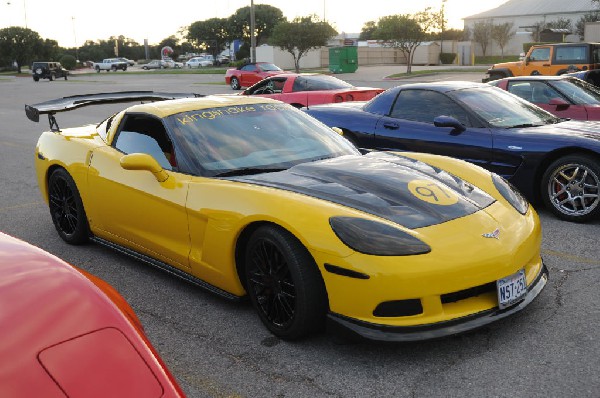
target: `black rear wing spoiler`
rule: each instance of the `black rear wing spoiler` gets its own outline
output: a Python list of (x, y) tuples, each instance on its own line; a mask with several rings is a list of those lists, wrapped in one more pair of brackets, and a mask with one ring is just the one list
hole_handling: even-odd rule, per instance
[(103, 93), (70, 96), (31, 105), (25, 105), (25, 111), (26, 115), (31, 121), (38, 122), (41, 114), (48, 114), (50, 126), (53, 131), (58, 130), (58, 126), (54, 117), (54, 113), (68, 111), (90, 105), (143, 101), (159, 101), (183, 98), (192, 98), (203, 97), (204, 95), (193, 93), (173, 93), (146, 91), (125, 91), (121, 92)]

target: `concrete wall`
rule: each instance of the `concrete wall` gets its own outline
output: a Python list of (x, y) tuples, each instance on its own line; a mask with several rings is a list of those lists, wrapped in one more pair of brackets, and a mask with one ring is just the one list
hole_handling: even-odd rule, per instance
[[(278, 66), (283, 69), (292, 70), (295, 68), (293, 56), (289, 52), (282, 50), (278, 47), (264, 45), (256, 48), (256, 57), (258, 62), (270, 62)], [(299, 63), (301, 68), (321, 68), (321, 50), (317, 50), (312, 50), (307, 53), (301, 58)]]
[(587, 42), (600, 42), (600, 22), (590, 22), (585, 24), (584, 33), (584, 40)]

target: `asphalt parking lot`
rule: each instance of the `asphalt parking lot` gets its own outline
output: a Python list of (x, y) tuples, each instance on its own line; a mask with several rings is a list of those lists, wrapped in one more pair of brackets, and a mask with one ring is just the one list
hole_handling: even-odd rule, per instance
[[(329, 331), (300, 342), (286, 342), (273, 337), (262, 325), (248, 302), (233, 304), (181, 280), (99, 245), (69, 246), (56, 235), (47, 207), (40, 197), (33, 166), (33, 153), (39, 133), (49, 127), (44, 117), (38, 125), (25, 118), (24, 105), (70, 95), (129, 90), (145, 90), (202, 93), (234, 93), (223, 81), (223, 75), (177, 74), (158, 74), (151, 71), (141, 74), (116, 72), (70, 76), (68, 80), (34, 82), (31, 78), (0, 77), (0, 230), (38, 246), (109, 282), (127, 299), (139, 316), (150, 339), (189, 397), (514, 397), (599, 397), (600, 387), (600, 220), (584, 225), (559, 221), (543, 209), (539, 209), (543, 230), (542, 254), (551, 274), (548, 286), (529, 307), (517, 315), (467, 334), (428, 342), (397, 344), (345, 341)], [(405, 66), (360, 67), (358, 73), (337, 76), (357, 86), (389, 87), (416, 81), (459, 80), (481, 81), (482, 72), (466, 72), (429, 75), (400, 80), (384, 80), (385, 75), (405, 72)], [(124, 106), (119, 104), (84, 108), (57, 116), (59, 126), (66, 127), (98, 122)]]

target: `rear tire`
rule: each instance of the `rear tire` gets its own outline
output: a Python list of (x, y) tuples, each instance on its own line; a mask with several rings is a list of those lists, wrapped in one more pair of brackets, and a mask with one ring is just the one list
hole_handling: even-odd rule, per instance
[(600, 214), (600, 159), (587, 155), (580, 154), (564, 156), (552, 163), (545, 172), (542, 178), (541, 192), (544, 203), (548, 209), (561, 219), (569, 221), (582, 222), (598, 218)]
[(233, 90), (239, 90), (241, 87), (239, 81), (236, 77), (232, 77), (230, 81), (230, 85)]
[(327, 308), (327, 295), (321, 275), (312, 257), (305, 247), (289, 232), (279, 227), (265, 225), (257, 229), (250, 238), (246, 251), (245, 278), (249, 297), (261, 320), (268, 330), (279, 338), (290, 340), (300, 339), (324, 327)]
[(75, 183), (73, 179), (65, 169), (59, 168), (52, 172), (49, 178), (48, 183), (49, 207), (53, 223), (59, 235), (65, 242), (76, 245), (86, 243), (90, 234), (88, 222), (81, 198)]

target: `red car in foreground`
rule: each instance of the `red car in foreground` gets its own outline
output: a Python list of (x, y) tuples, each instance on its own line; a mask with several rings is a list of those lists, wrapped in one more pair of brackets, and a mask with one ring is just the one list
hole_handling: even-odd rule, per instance
[(490, 84), (512, 93), (550, 112), (559, 117), (577, 120), (600, 120), (600, 88), (576, 77), (566, 75), (556, 76), (546, 76), (539, 75), (535, 76), (510, 77), (490, 82)]
[(225, 78), (226, 83), (230, 85), (233, 90), (238, 90), (244, 87), (249, 87), (267, 77), (277, 75), (286, 72), (274, 64), (265, 62), (258, 62), (252, 63), (245, 64), (237, 68), (231, 68), (226, 71)]
[(355, 87), (348, 83), (333, 76), (318, 74), (304, 73), (306, 74), (286, 73), (286, 74), (269, 77), (252, 86), (241, 93), (243, 95), (256, 95), (276, 99), (293, 105), (297, 107), (302, 107), (326, 103), (335, 103), (349, 101), (368, 101), (385, 90), (380, 88), (366, 87)]
[(183, 393), (147, 338), (137, 317), (124, 298), (105, 282), (72, 266), (40, 249), (10, 236), (0, 233), (0, 397), (89, 397), (185, 397)]

